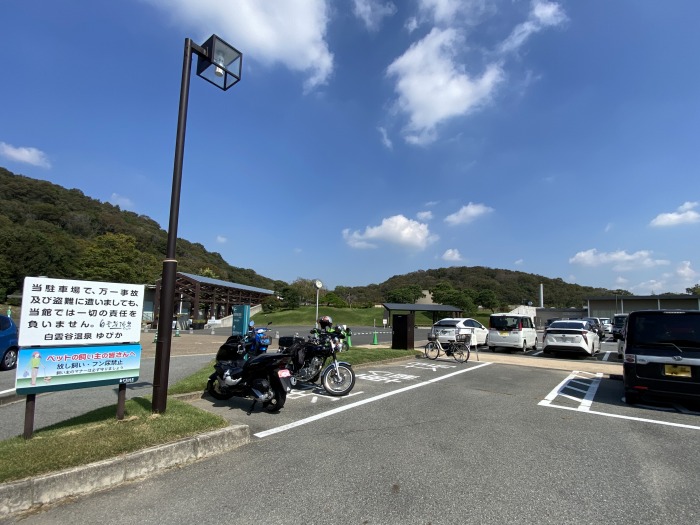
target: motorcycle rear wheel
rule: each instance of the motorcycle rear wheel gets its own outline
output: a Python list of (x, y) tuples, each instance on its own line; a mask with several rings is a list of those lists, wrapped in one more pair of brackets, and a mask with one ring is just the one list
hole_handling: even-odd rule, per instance
[(207, 391), (209, 395), (215, 399), (220, 400), (227, 400), (233, 397), (233, 393), (225, 393), (220, 390), (218, 381), (210, 379), (207, 384)]
[(329, 367), (328, 371), (321, 378), (322, 385), (328, 394), (335, 396), (343, 396), (348, 394), (354, 387), (356, 379), (355, 374), (352, 368), (346, 365), (338, 364), (338, 368), (337, 373), (335, 367)]
[(262, 407), (271, 412), (275, 412), (283, 408), (286, 402), (286, 392), (277, 388), (273, 390), (274, 395), (272, 400), (264, 402)]

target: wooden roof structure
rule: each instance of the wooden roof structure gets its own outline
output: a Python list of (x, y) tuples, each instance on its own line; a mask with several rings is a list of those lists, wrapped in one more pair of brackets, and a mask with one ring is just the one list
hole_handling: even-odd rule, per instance
[[(259, 305), (264, 298), (275, 294), (273, 290), (254, 287), (187, 273), (177, 272), (176, 276), (174, 296), (176, 307), (174, 311), (178, 311), (179, 302), (189, 302), (194, 321), (199, 318), (200, 309), (208, 310), (210, 316), (217, 318), (223, 317), (231, 314), (233, 305)], [(154, 313), (158, 315), (160, 305), (161, 279), (156, 282), (154, 306)]]

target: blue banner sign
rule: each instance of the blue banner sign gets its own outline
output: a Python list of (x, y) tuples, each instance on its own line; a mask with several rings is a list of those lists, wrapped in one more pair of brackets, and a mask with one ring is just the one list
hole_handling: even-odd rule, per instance
[(64, 347), (20, 348), (16, 371), (16, 393), (22, 395), (42, 393), (44, 392), (136, 382), (139, 376), (141, 353), (141, 344), (120, 344), (112, 345)]

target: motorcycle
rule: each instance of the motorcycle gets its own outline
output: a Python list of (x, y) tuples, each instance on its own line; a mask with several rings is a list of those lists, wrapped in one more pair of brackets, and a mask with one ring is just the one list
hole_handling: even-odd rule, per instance
[[(335, 396), (347, 395), (354, 387), (356, 379), (355, 373), (350, 363), (337, 360), (337, 353), (342, 351), (344, 335), (340, 327), (336, 327), (334, 331), (329, 333), (314, 328), (307, 340), (296, 336), (280, 338), (280, 353), (290, 356), (290, 361), (287, 366), (291, 373), (291, 382), (293, 387), (299, 382), (314, 383), (320, 379), (321, 384), (328, 394)], [(289, 346), (282, 345), (289, 341)], [(330, 363), (324, 367), (330, 358)]]
[(271, 343), (271, 338), (265, 334), (270, 330), (269, 326), (273, 322), (268, 322), (268, 327), (255, 327), (255, 322), (251, 320), (249, 323), (248, 339), (248, 344), (252, 347), (252, 351), (256, 353), (265, 353)]
[(287, 393), (291, 391), (291, 373), (288, 367), (290, 355), (256, 350), (248, 337), (233, 334), (219, 349), (216, 356), (215, 371), (208, 379), (206, 390), (216, 400), (227, 400), (234, 396), (254, 399), (248, 412), (250, 416), (257, 402), (261, 402), (264, 409), (274, 412), (283, 408), (286, 402)]

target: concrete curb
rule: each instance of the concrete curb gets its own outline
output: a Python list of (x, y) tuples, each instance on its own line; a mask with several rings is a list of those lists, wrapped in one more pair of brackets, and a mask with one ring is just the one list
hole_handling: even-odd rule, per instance
[(0, 484), (0, 517), (4, 517), (68, 498), (110, 488), (125, 482), (148, 476), (161, 470), (185, 464), (228, 451), (246, 444), (250, 441), (250, 431), (248, 425), (233, 425), (228, 427), (210, 432), (189, 437), (169, 444), (152, 447), (115, 458), (19, 481)]

